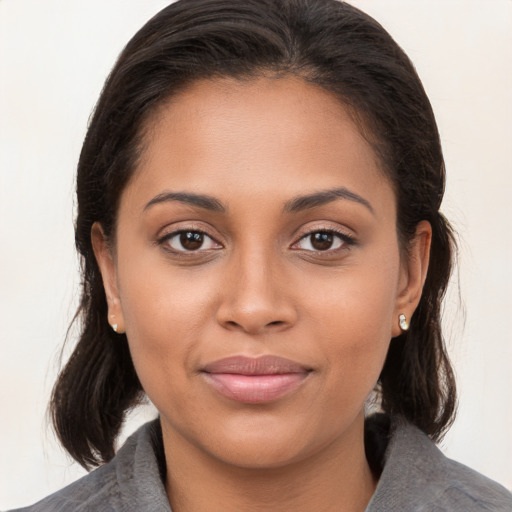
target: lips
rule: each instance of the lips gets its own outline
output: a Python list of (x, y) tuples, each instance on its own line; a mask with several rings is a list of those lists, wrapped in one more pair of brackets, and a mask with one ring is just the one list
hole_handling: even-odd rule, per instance
[(226, 397), (233, 400), (246, 403), (262, 403), (274, 401), (289, 394), (300, 386), (310, 373), (311, 369), (288, 359), (276, 356), (264, 356), (256, 358), (241, 356), (234, 356), (207, 364), (202, 371), (207, 383), (215, 390)]

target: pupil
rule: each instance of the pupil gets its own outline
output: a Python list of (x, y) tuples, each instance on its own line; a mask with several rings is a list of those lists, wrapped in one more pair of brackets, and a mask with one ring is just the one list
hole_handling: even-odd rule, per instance
[(180, 235), (180, 242), (183, 248), (187, 250), (195, 250), (200, 248), (203, 244), (204, 238), (203, 234), (198, 232), (182, 232)]
[(317, 250), (326, 250), (330, 249), (333, 243), (333, 234), (326, 232), (318, 232), (311, 235), (311, 242), (313, 247)]

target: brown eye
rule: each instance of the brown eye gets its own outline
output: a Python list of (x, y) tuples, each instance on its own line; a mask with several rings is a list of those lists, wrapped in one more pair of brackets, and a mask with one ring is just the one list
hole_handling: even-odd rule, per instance
[(169, 245), (171, 249), (177, 252), (191, 252), (222, 248), (222, 246), (204, 232), (189, 230), (187, 231), (179, 231), (164, 237), (160, 242)]
[(351, 246), (354, 242), (350, 236), (333, 231), (325, 230), (310, 232), (310, 233), (302, 237), (293, 247), (295, 249), (317, 252), (321, 252), (330, 251), (342, 248), (344, 246)]
[(334, 241), (334, 237), (332, 233), (326, 232), (317, 232), (310, 235), (310, 239), (311, 245), (315, 250), (322, 251), (331, 249)]
[(199, 232), (193, 232), (190, 231), (186, 232), (182, 232), (180, 235), (180, 242), (182, 247), (186, 250), (192, 251), (195, 250), (200, 249), (203, 244), (204, 240), (204, 234)]

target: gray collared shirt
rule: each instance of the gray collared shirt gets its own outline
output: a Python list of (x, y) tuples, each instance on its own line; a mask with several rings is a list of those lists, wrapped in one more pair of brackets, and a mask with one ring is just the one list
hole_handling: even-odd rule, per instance
[[(385, 465), (376, 490), (365, 512), (474, 512), (479, 511), (512, 512), (512, 495), (505, 488), (461, 464), (446, 458), (424, 433), (408, 423), (397, 421), (385, 455)], [(159, 464), (158, 449), (159, 425), (157, 420), (143, 426), (129, 438), (112, 461), (36, 504), (13, 512), (172, 512), (166, 494), (162, 477), (162, 468)]]

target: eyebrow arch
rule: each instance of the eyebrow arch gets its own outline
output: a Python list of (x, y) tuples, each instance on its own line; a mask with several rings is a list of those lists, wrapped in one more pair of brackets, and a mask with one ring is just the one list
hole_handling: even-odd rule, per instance
[(312, 208), (321, 206), (340, 199), (344, 199), (358, 203), (364, 206), (374, 215), (374, 209), (368, 201), (362, 197), (344, 187), (316, 192), (308, 195), (295, 197), (286, 203), (284, 209), (285, 212), (292, 213), (301, 211)]
[(218, 200), (211, 196), (185, 192), (165, 192), (156, 196), (147, 203), (144, 208), (144, 211), (157, 204), (175, 201), (198, 207), (215, 212), (225, 212), (226, 210), (225, 206)]

